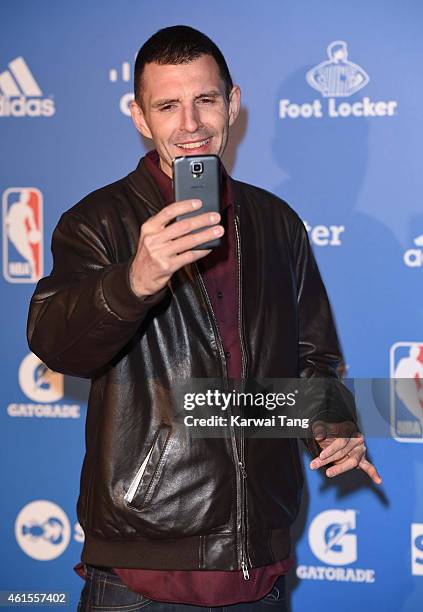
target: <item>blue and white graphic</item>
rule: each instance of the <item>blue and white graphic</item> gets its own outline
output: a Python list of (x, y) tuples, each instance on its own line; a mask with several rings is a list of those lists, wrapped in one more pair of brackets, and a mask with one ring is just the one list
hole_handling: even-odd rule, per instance
[(390, 354), (391, 388), (391, 429), (393, 437), (400, 442), (423, 442), (423, 342), (397, 342), (391, 347)]
[(329, 44), (327, 48), (328, 59), (306, 73), (306, 79), (309, 85), (320, 92), (325, 97), (348, 97), (365, 87), (370, 80), (368, 75), (363, 68), (348, 60), (348, 50), (346, 42), (337, 40)]
[[(123, 62), (119, 71), (115, 68), (111, 68), (108, 73), (110, 82), (115, 83), (120, 81), (126, 84), (130, 81), (132, 86), (132, 77), (133, 69), (130, 62), (127, 61)], [(119, 108), (122, 114), (128, 117), (132, 116), (131, 115), (130, 110), (130, 104), (134, 99), (134, 95), (133, 91), (129, 91), (122, 94), (119, 101)]]
[(51, 371), (34, 353), (29, 353), (22, 361), (18, 373), (20, 386), (22, 390), (28, 398), (35, 402), (55, 402), (63, 399), (64, 383), (64, 378), (62, 374)]
[(357, 510), (348, 509), (344, 510), (334, 508), (320, 512), (313, 519), (308, 530), (308, 543), (311, 551), (316, 559), (325, 565), (305, 564), (299, 564), (296, 569), (297, 577), (302, 580), (341, 582), (348, 582), (360, 584), (373, 584), (376, 580), (374, 568), (364, 569), (355, 565), (358, 559), (358, 538), (356, 532), (356, 524)]
[(412, 575), (423, 576), (423, 523), (413, 523), (411, 526), (411, 565)]
[[(4, 569), (1, 589), (66, 589), (71, 595), (71, 608), (75, 610), (83, 582), (71, 569), (79, 560), (84, 536), (76, 512), (81, 464), (84, 458), (84, 428), (89, 381), (54, 373), (28, 350), (25, 335), (28, 306), (36, 282), (51, 272), (51, 237), (61, 214), (90, 192), (129, 173), (152, 143), (139, 137), (130, 119), (129, 106), (133, 98), (133, 73), (135, 53), (155, 30), (181, 22), (205, 32), (218, 44), (242, 93), (241, 115), (231, 130), (224, 160), (228, 172), (237, 179), (257, 185), (285, 199), (303, 220), (332, 304), (349, 377), (359, 379), (376, 402), (358, 406), (364, 425), (375, 409), (383, 420), (383, 431), (366, 441), (370, 457), (382, 475), (382, 487), (372, 487), (358, 470), (330, 480), (320, 471), (311, 472), (304, 454), (305, 498), (294, 529), (293, 551), (299, 563), (289, 608), (296, 612), (313, 607), (313, 612), (348, 611), (421, 612), (423, 597), (423, 514), (422, 419), (423, 315), (420, 274), (423, 269), (423, 189), (421, 121), (423, 94), (423, 2), (390, 0), (287, 3), (275, 0), (264, 3), (216, 0), (212, 3), (124, 0), (98, 0), (55, 3), (22, 0), (3, 3), (0, 24), (0, 119), (4, 149), (1, 167), (2, 224), (1, 329), (2, 399), (0, 448), (3, 484), (1, 565)], [(46, 565), (23, 553), (15, 539), (15, 516), (32, 500), (50, 500), (64, 509), (74, 533), (65, 551)], [(30, 514), (20, 525), (19, 538), (31, 551), (46, 546), (54, 556), (66, 540), (66, 521), (56, 508)]]
[(397, 114), (398, 106), (398, 100), (373, 100), (368, 96), (364, 96), (361, 100), (354, 98), (351, 102), (343, 100), (337, 102), (337, 98), (344, 98), (351, 97), (368, 84), (371, 79), (364, 69), (348, 60), (347, 42), (338, 40), (331, 43), (327, 50), (329, 59), (307, 71), (305, 75), (306, 82), (313, 88), (321, 93), (324, 100), (318, 98), (299, 103), (287, 98), (279, 99), (279, 118), (283, 120), (290, 119), (323, 119), (327, 117), (333, 119), (344, 119), (350, 117), (392, 117)]
[[(131, 64), (128, 62), (123, 62), (121, 67), (121, 71), (120, 75), (123, 82), (130, 82), (132, 79), (132, 73)], [(113, 68), (109, 70), (109, 79), (112, 83), (118, 81), (119, 73), (117, 69)]]
[(330, 565), (347, 565), (357, 561), (357, 537), (354, 532), (356, 527), (356, 510), (340, 510), (332, 509), (323, 512), (316, 516), (310, 525), (308, 535), (308, 539), (310, 547), (314, 555), (321, 561)]
[(79, 403), (62, 403), (61, 401), (64, 397), (64, 376), (60, 373), (53, 371), (33, 353), (29, 353), (22, 361), (19, 367), (18, 374), (19, 385), (23, 394), (33, 402), (21, 401), (15, 401), (7, 405), (7, 416), (14, 418), (60, 419), (79, 419), (81, 415), (81, 407)]
[(416, 248), (411, 248), (405, 251), (403, 258), (404, 262), (408, 267), (415, 268), (423, 268), (423, 233), (422, 235), (417, 236), (413, 241)]
[(54, 101), (50, 98), (43, 98), (43, 93), (38, 83), (24, 58), (20, 56), (8, 63), (8, 69), (0, 73), (0, 117), (6, 117), (10, 116), (15, 117), (50, 117), (54, 115), (55, 111)]
[(43, 200), (41, 191), (35, 188), (30, 188), (10, 188), (4, 191), (3, 196), (3, 274), (7, 281), (14, 283), (35, 283), (43, 276)]
[(70, 541), (71, 535), (71, 530), (69, 520), (67, 516), (60, 506), (50, 501), (44, 500), (36, 500), (26, 505), (19, 513), (16, 519), (15, 526), (15, 534), (17, 542), (23, 551), (29, 556), (39, 561), (48, 561), (59, 557), (66, 549)]
[(0, 94), (7, 97), (14, 97), (22, 95), (28, 96), (34, 96), (38, 97), (42, 96), (42, 92), (33, 75), (27, 65), (23, 57), (18, 57), (9, 63), (9, 69), (0, 74)]

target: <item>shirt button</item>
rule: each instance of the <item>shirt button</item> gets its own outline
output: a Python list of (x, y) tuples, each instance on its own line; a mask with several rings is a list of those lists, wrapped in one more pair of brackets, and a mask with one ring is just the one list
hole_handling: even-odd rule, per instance
[(223, 293), (220, 291), (217, 292), (217, 296), (220, 300), (220, 298), (223, 298)]
[(226, 358), (230, 358), (231, 354), (228, 350), (227, 352), (226, 350), (225, 355)]

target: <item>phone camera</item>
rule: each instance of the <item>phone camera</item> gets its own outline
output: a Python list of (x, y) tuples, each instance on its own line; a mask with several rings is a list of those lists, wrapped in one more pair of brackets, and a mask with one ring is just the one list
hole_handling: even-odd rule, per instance
[(201, 162), (191, 162), (191, 169), (192, 173), (198, 175), (203, 173), (203, 163)]

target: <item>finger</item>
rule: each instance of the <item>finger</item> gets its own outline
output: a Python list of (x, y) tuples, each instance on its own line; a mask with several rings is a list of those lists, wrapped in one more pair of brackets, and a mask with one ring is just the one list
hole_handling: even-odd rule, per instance
[(322, 467), (324, 464), (333, 461), (332, 456), (339, 451), (347, 446), (349, 439), (345, 438), (337, 438), (332, 442), (321, 452), (319, 456), (314, 459), (310, 464), (311, 469), (316, 469)]
[(365, 455), (366, 448), (363, 443), (353, 438), (348, 440), (347, 444), (343, 446), (337, 451), (328, 456), (322, 454), (331, 448), (332, 445), (326, 449), (317, 457), (312, 461), (310, 467), (313, 469), (320, 468), (329, 463), (343, 459), (355, 449), (359, 449), (362, 455)]
[(175, 256), (172, 260), (172, 268), (174, 272), (186, 265), (190, 264), (194, 262), (211, 253), (212, 249), (200, 249), (196, 250), (187, 251), (179, 255)]
[(156, 232), (161, 230), (178, 216), (201, 208), (202, 204), (201, 200), (195, 199), (190, 200), (184, 200), (176, 202), (166, 206), (159, 212), (146, 221), (144, 224), (149, 232)]
[(346, 457), (351, 454), (354, 449), (360, 456), (364, 456), (366, 451), (366, 446), (362, 443), (358, 443), (355, 439), (351, 439), (348, 443), (344, 448), (332, 455), (326, 459), (322, 460), (321, 463), (323, 465), (333, 462), (341, 461)]
[(363, 444), (364, 437), (361, 433), (359, 436), (350, 438), (351, 437), (343, 437), (337, 438), (328, 446), (320, 453), (319, 457), (321, 460), (325, 460), (328, 458), (331, 460), (335, 460), (340, 457), (333, 456), (340, 451), (344, 449), (349, 446), (348, 452), (358, 445)]
[[(348, 447), (349, 439), (338, 438), (332, 442), (322, 451), (318, 457), (316, 457), (311, 461), (310, 466), (311, 469), (318, 469), (329, 463), (333, 462), (337, 458), (341, 459), (348, 454), (347, 445)], [(325, 454), (327, 450), (330, 454)]]
[(362, 470), (377, 484), (381, 484), (382, 480), (377, 470), (373, 464), (366, 459), (364, 458), (359, 462), (358, 467)]
[(326, 475), (331, 478), (340, 474), (356, 468), (359, 464), (359, 458), (354, 454), (350, 454), (348, 458), (341, 462), (336, 465), (332, 466), (326, 470)]
[(163, 247), (163, 254), (170, 257), (190, 250), (197, 246), (214, 239), (223, 235), (224, 229), (222, 226), (218, 225), (194, 234), (187, 235), (172, 241)]
[(187, 234), (193, 230), (219, 223), (221, 217), (219, 213), (204, 213), (185, 219), (176, 222), (168, 226), (160, 232), (159, 236), (162, 243), (172, 240)]

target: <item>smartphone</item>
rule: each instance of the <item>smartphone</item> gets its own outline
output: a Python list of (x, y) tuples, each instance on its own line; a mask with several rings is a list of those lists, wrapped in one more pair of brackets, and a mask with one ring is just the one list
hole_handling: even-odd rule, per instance
[[(191, 199), (200, 199), (203, 204), (200, 210), (193, 211), (177, 217), (176, 220), (182, 219), (207, 212), (216, 212), (220, 213), (221, 207), (221, 179), (220, 160), (218, 156), (214, 155), (203, 155), (199, 156), (184, 156), (176, 157), (173, 161), (173, 184), (175, 201)], [(196, 246), (192, 250), (207, 249), (213, 249), (219, 247), (222, 241), (222, 237), (219, 237)], [(207, 228), (194, 229), (191, 233), (196, 233)]]

